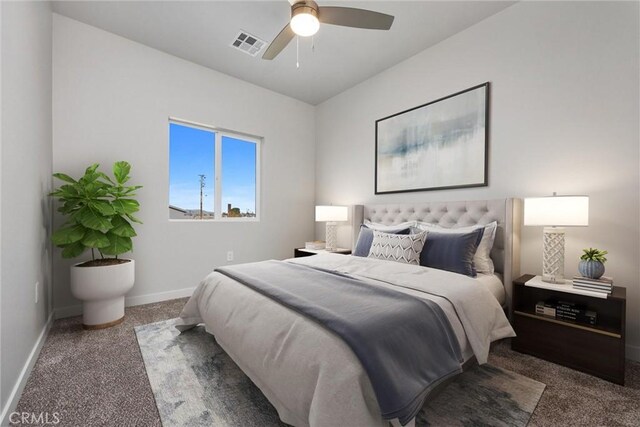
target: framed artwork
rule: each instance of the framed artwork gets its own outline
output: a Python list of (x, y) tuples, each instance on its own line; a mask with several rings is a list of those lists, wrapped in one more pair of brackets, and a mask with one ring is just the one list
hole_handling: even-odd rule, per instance
[(488, 186), (488, 130), (489, 84), (488, 82), (376, 121), (375, 192), (377, 194)]

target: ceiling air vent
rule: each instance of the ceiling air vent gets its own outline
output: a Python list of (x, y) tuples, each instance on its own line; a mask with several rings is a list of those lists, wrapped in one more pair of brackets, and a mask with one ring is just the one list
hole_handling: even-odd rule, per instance
[(244, 31), (240, 31), (234, 40), (231, 44), (231, 46), (245, 53), (255, 57), (266, 44), (266, 42), (262, 40), (255, 36), (251, 35)]

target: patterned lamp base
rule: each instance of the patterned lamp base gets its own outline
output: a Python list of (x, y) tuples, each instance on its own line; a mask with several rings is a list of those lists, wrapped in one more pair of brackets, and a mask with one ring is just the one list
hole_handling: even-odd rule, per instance
[(337, 247), (337, 239), (336, 222), (326, 222), (326, 238), (325, 236), (326, 243), (326, 251), (335, 251)]
[(543, 269), (542, 280), (549, 283), (565, 283), (564, 276), (564, 262), (565, 240), (565, 230), (561, 227), (545, 227), (543, 231)]

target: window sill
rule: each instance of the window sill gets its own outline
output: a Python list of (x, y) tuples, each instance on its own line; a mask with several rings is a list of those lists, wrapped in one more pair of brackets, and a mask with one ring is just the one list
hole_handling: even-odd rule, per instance
[(236, 218), (232, 219), (226, 218), (220, 219), (205, 219), (201, 220), (197, 219), (169, 219), (168, 221), (171, 223), (253, 223), (260, 222), (260, 218)]

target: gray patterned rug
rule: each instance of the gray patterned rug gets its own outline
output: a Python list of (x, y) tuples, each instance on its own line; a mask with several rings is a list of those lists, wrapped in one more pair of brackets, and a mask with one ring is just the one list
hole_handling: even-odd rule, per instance
[[(283, 426), (276, 411), (260, 391), (223, 351), (212, 336), (201, 326), (179, 335), (173, 319), (136, 327), (136, 334), (161, 419), (164, 427), (185, 426)], [(431, 402), (422, 409), (417, 417), (416, 426), (440, 425), (453, 426), (526, 426), (545, 388), (544, 384), (515, 373), (486, 364), (473, 367), (458, 377)]]

